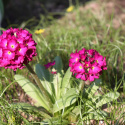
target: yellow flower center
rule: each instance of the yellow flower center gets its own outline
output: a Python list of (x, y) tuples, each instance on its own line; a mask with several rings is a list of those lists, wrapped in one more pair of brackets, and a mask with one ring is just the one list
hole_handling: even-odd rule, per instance
[(4, 45), (7, 46), (7, 43)]
[(78, 61), (78, 58), (76, 58), (76, 61)]
[(88, 67), (88, 64), (85, 65)]
[(91, 68), (87, 68), (88, 73), (89, 71), (89, 69)]
[(98, 63), (98, 60), (95, 61)]
[(21, 48), (19, 48), (19, 51), (21, 51)]
[(17, 37), (16, 31), (14, 34), (15, 37)]
[(14, 45), (11, 45), (12, 48), (14, 48)]
[(11, 55), (11, 53), (12, 52), (8, 51), (8, 54)]
[(79, 69), (82, 69), (82, 66), (79, 66)]
[(93, 65), (92, 69), (96, 68), (94, 67)]

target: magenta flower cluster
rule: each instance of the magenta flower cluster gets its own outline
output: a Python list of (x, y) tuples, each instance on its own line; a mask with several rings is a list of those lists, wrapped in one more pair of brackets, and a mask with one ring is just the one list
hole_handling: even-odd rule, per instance
[(73, 76), (75, 73), (75, 77), (78, 78), (79, 78), (85, 81), (89, 80), (90, 81), (94, 81), (94, 80), (99, 78), (99, 77), (102, 72), (102, 70), (107, 70), (106, 59), (106, 57), (104, 57), (97, 52), (97, 51), (92, 49), (88, 50), (87, 51), (84, 47), (83, 49), (77, 52), (77, 49), (75, 53), (71, 53), (70, 56), (71, 57), (69, 61), (69, 67), (71, 67), (70, 71), (73, 72)]
[(33, 57), (37, 55), (36, 50), (36, 44), (34, 40), (32, 38), (32, 34), (31, 34), (26, 30), (15, 28), (13, 29), (11, 28), (5, 31), (3, 31), (3, 33), (0, 37), (0, 67), (3, 67), (13, 69), (15, 72), (17, 69), (17, 68), (21, 69), (25, 67), (24, 64), (27, 65), (29, 61), (31, 61)]

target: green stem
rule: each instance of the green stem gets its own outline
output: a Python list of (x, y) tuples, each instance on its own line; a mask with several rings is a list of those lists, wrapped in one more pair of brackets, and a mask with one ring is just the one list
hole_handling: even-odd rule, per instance
[(87, 81), (85, 81), (86, 86), (87, 85), (91, 85), (91, 83), (88, 79)]
[(26, 65), (27, 68), (30, 72), (33, 78), (37, 84), (41, 91), (44, 96), (44, 97), (48, 102), (48, 104), (51, 108), (52, 106), (52, 104), (48, 94), (44, 87), (41, 83), (38, 77), (29, 64)]
[(82, 86), (81, 84), (81, 91), (83, 91), (85, 83), (84, 84), (84, 80), (82, 84), (81, 82)]

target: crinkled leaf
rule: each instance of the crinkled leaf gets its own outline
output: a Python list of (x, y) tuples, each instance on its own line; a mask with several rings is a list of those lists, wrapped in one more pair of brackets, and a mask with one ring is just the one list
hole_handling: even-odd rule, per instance
[(96, 102), (96, 108), (101, 107), (99, 106), (103, 106), (102, 105), (117, 99), (120, 95), (118, 92), (110, 92), (102, 96), (99, 96), (101, 97), (97, 99)]
[(69, 123), (69, 121), (61, 118), (62, 117), (53, 117), (50, 119), (44, 119), (44, 121), (39, 125), (68, 125)]
[(38, 102), (34, 104), (42, 106), (46, 109), (48, 109), (48, 106), (46, 100), (44, 99), (42, 94), (41, 94), (39, 89), (32, 83), (24, 77), (20, 75), (15, 75), (14, 77), (15, 79), (22, 88), (26, 93), (28, 95), (32, 98)]
[(72, 88), (68, 90), (65, 95), (61, 96), (63, 97), (61, 98), (55, 102), (55, 104), (53, 106), (53, 111), (54, 113), (62, 109), (66, 110), (65, 109), (65, 108), (71, 105), (76, 102), (77, 95), (78, 95), (75, 88)]
[(108, 113), (104, 111), (100, 110), (97, 110), (93, 112), (89, 112), (85, 115), (87, 116), (84, 116), (82, 120), (84, 120), (88, 119), (88, 120), (92, 119), (96, 120), (100, 120), (104, 119), (105, 116), (105, 118), (108, 117)]
[(91, 86), (87, 88), (89, 89), (86, 90), (86, 93), (88, 93), (88, 98), (92, 98), (92, 99), (94, 102), (93, 98), (94, 100), (93, 95), (96, 94), (94, 93), (98, 91), (97, 90), (102, 84), (102, 83), (100, 79), (96, 79), (98, 80), (95, 80), (93, 84), (89, 85)]

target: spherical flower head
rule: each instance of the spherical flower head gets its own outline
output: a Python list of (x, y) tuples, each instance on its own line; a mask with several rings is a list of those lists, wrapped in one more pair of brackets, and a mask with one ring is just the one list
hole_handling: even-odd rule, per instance
[(71, 53), (70, 56), (71, 57), (69, 61), (69, 67), (71, 67), (70, 71), (74, 73), (72, 74), (75, 74), (75, 77), (79, 79), (79, 78), (85, 81), (87, 80), (91, 81), (95, 81), (93, 80), (98, 79), (101, 74), (103, 70), (107, 70), (106, 59), (106, 57), (104, 57), (97, 52), (97, 51), (92, 49), (88, 50), (87, 51), (84, 47), (81, 51), (80, 49), (77, 53), (77, 49), (75, 53)]
[(15, 71), (18, 69), (16, 68), (23, 69), (25, 67), (24, 64), (26, 65), (27, 64), (33, 59), (33, 57), (37, 55), (36, 50), (36, 45), (37, 45), (35, 41), (32, 38), (32, 34), (29, 33), (29, 31), (17, 28), (11, 28), (5, 31), (3, 31), (3, 33), (0, 37), (0, 67), (5, 67), (6, 69), (9, 68), (14, 70)]

